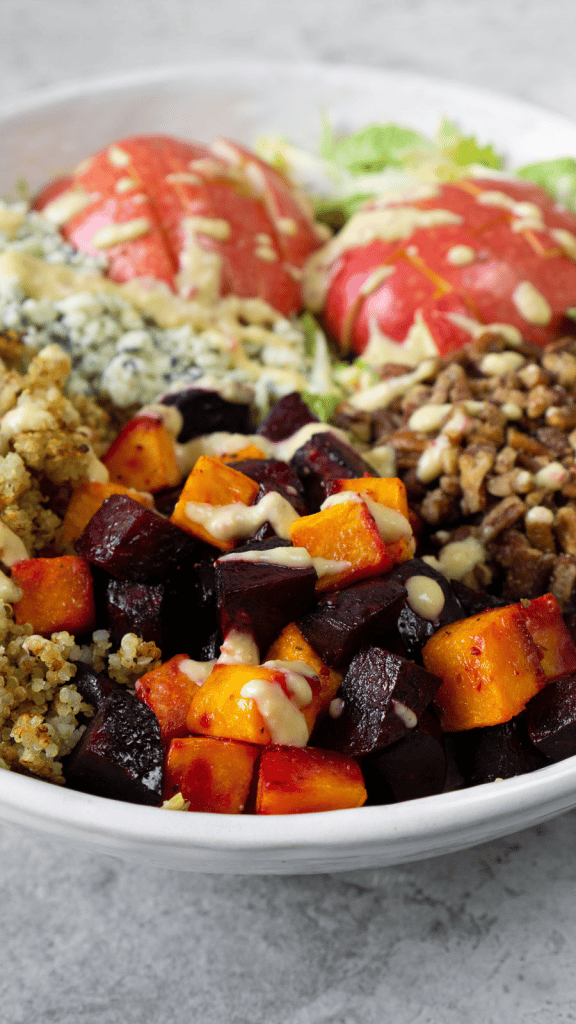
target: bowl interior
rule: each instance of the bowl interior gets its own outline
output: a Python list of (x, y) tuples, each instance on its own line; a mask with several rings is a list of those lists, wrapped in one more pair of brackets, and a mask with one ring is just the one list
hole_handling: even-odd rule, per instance
[[(220, 134), (251, 144), (260, 133), (276, 133), (314, 149), (323, 116), (338, 130), (354, 129), (373, 121), (396, 121), (433, 134), (444, 115), (505, 154), (512, 166), (543, 158), (576, 153), (576, 125), (565, 118), (518, 101), (447, 82), (393, 72), (339, 66), (211, 63), (187, 68), (161, 69), (93, 82), (84, 82), (9, 100), (0, 105), (0, 195), (16, 198), (22, 180), (31, 192), (100, 147), (124, 136), (148, 132), (166, 133), (207, 142)], [(270, 819), (199, 814), (172, 814), (92, 797), (5, 772), (0, 781), (0, 816), (17, 824), (49, 831), (69, 841), (92, 845), (96, 849), (180, 869), (236, 873), (329, 871), (390, 864), (451, 852), (523, 828), (576, 806), (576, 757), (526, 776), (400, 805)]]

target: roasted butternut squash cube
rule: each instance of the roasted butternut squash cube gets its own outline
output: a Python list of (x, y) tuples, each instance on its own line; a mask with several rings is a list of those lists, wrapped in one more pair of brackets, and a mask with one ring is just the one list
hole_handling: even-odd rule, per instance
[(134, 417), (123, 427), (102, 460), (109, 471), (110, 481), (143, 492), (154, 492), (177, 485), (181, 482), (183, 474), (178, 464), (174, 439), (159, 417), (142, 415)]
[(443, 679), (435, 698), (443, 731), (452, 732), (500, 724), (508, 721), (522, 711), (526, 704), (547, 682), (539, 651), (530, 633), (522, 605), (513, 605), (492, 610), (444, 626), (427, 641), (422, 653), (425, 669)]
[(368, 798), (361, 770), (357, 761), (343, 754), (311, 747), (298, 748), (285, 746), (274, 746), (263, 751), (260, 761), (256, 802), (256, 813), (264, 815), (305, 813), (349, 808), (362, 806)]
[(145, 494), (117, 483), (109, 483), (89, 482), (74, 489), (63, 521), (59, 540), (64, 544), (71, 545), (80, 535), (89, 521), (102, 505), (106, 499), (115, 494), (127, 495), (146, 507), (152, 508), (154, 503), (150, 494)]
[(256, 761), (261, 751), (261, 747), (230, 740), (199, 736), (172, 739), (165, 761), (164, 780), (164, 799), (169, 799), (178, 792), (189, 802), (189, 811), (229, 814), (242, 814), (249, 793)]
[(222, 458), (228, 463), (233, 463), (245, 460), (258, 459), (266, 459), (266, 454), (254, 444), (251, 443), (246, 446), (233, 453), (225, 454)]
[(312, 557), (320, 557), (336, 563), (345, 563), (340, 567), (329, 568), (320, 576), (316, 585), (317, 591), (333, 590), (349, 584), (355, 580), (381, 574), (391, 568), (392, 562), (386, 546), (379, 532), (374, 519), (363, 501), (347, 501), (335, 504), (317, 513), (297, 519), (290, 528), (292, 544), (305, 548)]
[(163, 742), (166, 747), (173, 738), (188, 735), (189, 731), (186, 724), (186, 717), (193, 697), (199, 689), (190, 670), (192, 664), (186, 654), (178, 654), (143, 676), (135, 684), (136, 693), (154, 712), (159, 722)]
[(557, 601), (552, 594), (546, 594), (525, 604), (520, 604), (530, 634), (540, 652), (542, 669), (547, 679), (555, 679), (564, 674), (576, 672), (576, 648), (562, 617)]
[(181, 495), (170, 520), (187, 532), (224, 551), (232, 550), (235, 541), (215, 536), (200, 520), (194, 520), (187, 507), (190, 503), (203, 505), (224, 506), (239, 503), (248, 506), (253, 503), (258, 493), (259, 484), (217, 458), (202, 455), (197, 461), (186, 481)]
[(399, 477), (391, 478), (369, 477), (368, 476), (352, 479), (338, 479), (329, 483), (329, 493), (332, 494), (347, 490), (363, 493), (374, 500), (386, 506), (399, 512), (408, 519), (409, 510), (405, 483)]
[(95, 627), (95, 610), (93, 584), (88, 562), (83, 558), (75, 556), (63, 556), (55, 558), (35, 558), (17, 562), (11, 569), (12, 580), (22, 589), (23, 597), (14, 604), (15, 619), (18, 624), (31, 623), (35, 633), (48, 636), (54, 632), (67, 631), (74, 635), (88, 632)]
[[(398, 512), (412, 525), (405, 484), (398, 478), (361, 477), (354, 479), (341, 479), (330, 482), (329, 487), (330, 494), (346, 491), (354, 491), (363, 494), (386, 507)], [(386, 544), (393, 565), (410, 560), (414, 555), (415, 543), (402, 537)]]
[(256, 700), (242, 695), (243, 687), (255, 680), (262, 680), (265, 685), (280, 689), (284, 680), (281, 673), (259, 666), (217, 664), (209, 678), (193, 697), (186, 721), (190, 732), (266, 745), (272, 742), (271, 732)]
[(311, 731), (318, 717), (326, 712), (332, 699), (336, 696), (343, 678), (341, 674), (328, 667), (305, 638), (294, 622), (284, 628), (270, 648), (266, 656), (266, 660), (276, 660), (291, 663), (303, 662), (315, 672), (319, 682), (319, 687), (314, 694), (311, 704), (301, 710), (304, 715)]

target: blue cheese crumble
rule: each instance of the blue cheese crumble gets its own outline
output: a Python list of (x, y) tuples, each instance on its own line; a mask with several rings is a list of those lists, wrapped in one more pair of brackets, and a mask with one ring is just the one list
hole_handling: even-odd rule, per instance
[[(175, 326), (161, 325), (141, 297), (147, 293), (142, 287), (138, 303), (133, 300), (128, 286), (114, 285), (102, 276), (106, 258), (86, 256), (74, 250), (47, 219), (36, 213), (26, 213), (22, 207), (1, 206), (0, 211), (0, 330), (14, 330), (27, 345), (37, 349), (55, 343), (67, 350), (72, 358), (71, 392), (108, 400), (121, 409), (150, 403), (176, 382), (191, 376), (215, 376), (228, 391), (250, 385), (256, 406), (263, 414), (274, 400), (296, 389), (308, 387), (312, 368), (302, 329), (260, 300), (228, 296), (208, 305), (173, 299), (179, 310)], [(38, 260), (44, 280), (49, 280), (48, 267), (65, 266), (77, 271), (74, 284), (63, 294), (56, 289), (29, 286), (24, 269)], [(6, 260), (7, 253), (24, 255), (21, 259)], [(164, 304), (172, 297), (164, 293), (162, 297)]]

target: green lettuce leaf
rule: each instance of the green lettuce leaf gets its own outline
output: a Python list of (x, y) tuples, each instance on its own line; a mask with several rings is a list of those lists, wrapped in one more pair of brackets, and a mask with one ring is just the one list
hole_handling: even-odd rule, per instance
[(322, 157), (343, 167), (353, 174), (372, 173), (380, 171), (387, 166), (402, 166), (407, 154), (429, 145), (424, 137), (417, 132), (393, 123), (382, 125), (372, 124), (349, 136), (338, 138), (328, 124), (324, 122), (320, 138), (319, 150)]
[(473, 136), (465, 136), (454, 123), (444, 118), (441, 122), (437, 135), (437, 143), (444, 156), (460, 167), (466, 167), (473, 164), (479, 164), (497, 170), (503, 168), (503, 159), (490, 144), (481, 146)]
[(516, 172), (519, 176), (533, 182), (543, 188), (553, 196), (557, 201), (570, 208), (576, 209), (576, 160), (571, 157), (563, 157), (527, 165)]

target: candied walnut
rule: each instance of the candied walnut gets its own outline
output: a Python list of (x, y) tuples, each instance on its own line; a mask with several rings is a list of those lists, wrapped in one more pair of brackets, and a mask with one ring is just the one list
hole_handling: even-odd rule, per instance
[(548, 455), (547, 450), (545, 446), (534, 437), (532, 437), (520, 431), (514, 427), (509, 427), (507, 431), (507, 444), (516, 450), (531, 456)]
[(463, 495), (461, 503), (461, 508), (464, 515), (475, 514), (485, 509), (487, 500), (486, 490), (484, 482), (487, 474), (494, 464), (496, 451), (493, 447), (486, 445), (472, 445), (459, 456), (460, 484)]
[(460, 517), (460, 511), (459, 502), (456, 498), (444, 493), (439, 486), (426, 494), (419, 508), (419, 512), (424, 521), (432, 525), (444, 523), (448, 524), (457, 521)]
[[(547, 414), (546, 419), (550, 421), (550, 426), (538, 428), (535, 432), (536, 439), (551, 453), (558, 458), (572, 455), (572, 447), (565, 432), (552, 423)], [(565, 428), (570, 429), (576, 425), (576, 418), (570, 427)], [(576, 406), (574, 406), (574, 412), (576, 416)]]
[(556, 514), (554, 526), (558, 541), (563, 551), (571, 555), (576, 555), (576, 508), (572, 505), (566, 505), (559, 509)]
[(370, 442), (372, 435), (372, 418), (369, 413), (357, 409), (345, 402), (341, 402), (337, 407), (331, 421), (333, 425), (351, 433), (357, 439), (362, 442), (366, 443)]
[(513, 526), (517, 521), (523, 517), (526, 510), (524, 502), (518, 496), (510, 496), (505, 498), (490, 510), (484, 518), (482, 522), (481, 534), (484, 541), (490, 541), (501, 532)]
[(526, 415), (531, 419), (536, 419), (545, 414), (546, 410), (551, 407), (562, 405), (566, 397), (565, 393), (562, 389), (546, 387), (542, 385), (538, 385), (529, 392), (528, 399), (526, 403)]
[(568, 351), (549, 351), (547, 346), (542, 358), (542, 365), (557, 381), (561, 385), (568, 387), (574, 387), (576, 384), (576, 356)]
[(543, 552), (531, 546), (525, 536), (516, 530), (508, 530), (504, 534), (497, 543), (489, 546), (490, 555), (498, 565), (507, 570), (501, 596), (512, 603), (525, 598), (530, 599), (540, 595), (546, 591), (552, 570), (556, 560), (554, 554)]
[(552, 571), (549, 586), (550, 592), (555, 596), (562, 611), (567, 611), (573, 604), (573, 597), (576, 586), (576, 556), (574, 555), (565, 553), (560, 555), (556, 560)]

